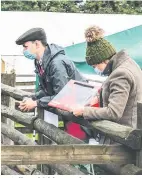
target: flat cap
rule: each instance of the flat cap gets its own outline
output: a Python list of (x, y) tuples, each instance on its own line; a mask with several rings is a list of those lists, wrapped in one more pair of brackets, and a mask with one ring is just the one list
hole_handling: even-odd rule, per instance
[(41, 40), (46, 41), (46, 34), (44, 30), (45, 29), (39, 28), (33, 28), (27, 31), (23, 34), (16, 40), (16, 44), (19, 45), (23, 45), (25, 42), (30, 41)]

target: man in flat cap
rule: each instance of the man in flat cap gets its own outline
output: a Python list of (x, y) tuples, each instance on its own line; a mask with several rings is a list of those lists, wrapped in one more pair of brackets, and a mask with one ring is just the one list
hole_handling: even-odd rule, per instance
[(32, 28), (19, 37), (16, 41), (17, 46), (18, 45), (23, 45), (23, 53), (25, 57), (29, 59), (34, 60), (35, 67), (36, 69), (35, 71), (38, 76), (39, 80), (40, 87), (40, 91), (36, 93), (33, 97), (32, 95), (32, 100), (28, 100), (27, 102), (21, 103), (20, 108), (21, 110), (28, 111), (36, 107), (44, 107), (46, 108), (49, 101), (67, 84), (70, 79), (81, 81), (84, 81), (84, 79), (75, 66), (66, 56), (63, 48), (57, 45), (54, 44), (48, 45), (46, 35), (44, 29), (40, 28)]
[(22, 35), (16, 40), (16, 44), (19, 45), (23, 45), (23, 53), (25, 57), (29, 59), (34, 60), (35, 67), (36, 69), (35, 71), (39, 79), (39, 91), (29, 98), (20, 102), (20, 107), (19, 105), (20, 110), (24, 111), (28, 111), (37, 107), (42, 108), (48, 108), (48, 104), (50, 100), (51, 101), (54, 96), (58, 94), (61, 89), (67, 84), (70, 79), (81, 81), (86, 81), (79, 72), (76, 68), (73, 62), (68, 59), (65, 54), (65, 52), (63, 48), (55, 44), (48, 44), (47, 41), (45, 31), (41, 28), (34, 28), (29, 30)]

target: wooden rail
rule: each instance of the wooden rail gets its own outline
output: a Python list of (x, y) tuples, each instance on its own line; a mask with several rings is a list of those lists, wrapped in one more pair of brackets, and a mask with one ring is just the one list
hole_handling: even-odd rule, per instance
[(20, 175), (20, 174), (12, 169), (11, 169), (6, 165), (1, 165), (1, 171), (2, 175)]
[[(109, 136), (119, 143), (123, 144), (134, 149), (140, 149), (142, 144), (142, 139), (141, 141), (142, 135), (142, 130), (136, 129), (130, 128), (132, 127), (125, 126), (109, 121), (97, 121), (92, 124), (94, 128), (95, 128), (101, 132), (102, 132)], [(32, 127), (36, 130), (45, 134), (46, 135), (56, 142), (61, 144), (62, 142), (64, 145), (66, 138), (63, 138), (64, 132), (62, 133), (61, 137), (58, 137), (57, 136), (58, 140), (54, 140), (53, 135), (59, 135), (58, 128), (50, 124), (39, 118), (32, 117), (27, 114), (21, 112), (2, 105), (1, 108), (1, 115), (9, 118), (15, 121), (27, 126)], [(75, 143), (73, 142), (75, 141), (71, 142), (71, 139), (67, 139), (69, 143)], [(62, 138), (62, 139), (60, 139), (58, 138)]]
[[(124, 145), (123, 148), (127, 150), (125, 154), (123, 149), (120, 154), (124, 154), (122, 162), (122, 155), (120, 156), (120, 160), (115, 159), (118, 158), (116, 152), (112, 155), (114, 156), (114, 160), (110, 158), (110, 164), (102, 165), (101, 159), (94, 155), (97, 164), (101, 164), (100, 166), (105, 169), (109, 171), (111, 167), (112, 172), (116, 174), (129, 174), (127, 175), (137, 174), (141, 175), (142, 173), (142, 121), (141, 123), (142, 117), (142, 103), (138, 103), (138, 125), (137, 129), (135, 129), (125, 126), (109, 121), (103, 120), (105, 121), (96, 121), (92, 123), (92, 126), (100, 132), (105, 134), (118, 143)], [(2, 116), (8, 117), (12, 120), (20, 123), (30, 128), (33, 128), (41, 133), (45, 135), (57, 143), (63, 146), (60, 152), (62, 157), (62, 161), (65, 163), (64, 159), (68, 156), (62, 153), (64, 146), (67, 146), (68, 150), (68, 155), (73, 155), (74, 151), (70, 147), (72, 146), (63, 144), (84, 144), (84, 142), (67, 134), (61, 130), (50, 124), (46, 122), (39, 117), (35, 118), (26, 113), (21, 112), (2, 105), (1, 112)], [(18, 100), (22, 100), (23, 96), (27, 95), (31, 95), (31, 93), (22, 91), (6, 85), (2, 84), (2, 95), (10, 96)], [(76, 163), (75, 155), (71, 159), (67, 160), (72, 163)], [(52, 158), (47, 154), (48, 162)], [(83, 161), (85, 161), (85, 152), (83, 156)], [(100, 152), (104, 145), (98, 145), (101, 146)], [(60, 147), (53, 145), (56, 149)], [(128, 156), (128, 163), (126, 160), (126, 156)], [(89, 157), (91, 163), (92, 159), (93, 158)], [(34, 161), (33, 157), (30, 161)], [(79, 152), (78, 146), (76, 149)], [(12, 156), (12, 154), (10, 155), (7, 154), (7, 156)], [(79, 161), (79, 157), (76, 157), (78, 160)], [(17, 149), (20, 148), (18, 145)], [(96, 145), (94, 150), (97, 148)], [(106, 156), (105, 153), (104, 151), (104, 156)], [(117, 147), (115, 145), (113, 148)], [(52, 150), (51, 148), (51, 152), (49, 151), (51, 154)], [(47, 161), (43, 159), (42, 161)], [(23, 148), (25, 147), (20, 147)], [(113, 160), (113, 165), (112, 161)]]
[(92, 124), (94, 128), (98, 130), (102, 133), (109, 136), (110, 137), (115, 141), (122, 144), (127, 146), (135, 150), (140, 149), (142, 146), (142, 130), (140, 129), (134, 129), (130, 127), (121, 125), (120, 124), (105, 120), (101, 121), (97, 121)]
[(52, 145), (44, 146), (46, 145), (38, 146), (2, 146), (1, 149), (1, 163), (3, 164), (10, 165), (15, 164), (13, 165), (18, 165), (23, 164), (21, 165), (30, 164), (51, 164), (58, 163), (63, 164), (67, 163), (72, 164), (85, 164), (89, 163), (100, 164), (108, 164), (112, 163), (123, 164), (133, 163), (134, 159), (133, 158), (133, 152), (127, 151), (129, 150), (121, 146), (99, 145), (84, 145), (80, 144), (82, 145)]
[[(13, 128), (8, 126), (7, 124), (1, 123), (1, 130), (2, 134), (3, 134), (12, 140), (16, 143), (18, 143), (20, 145), (37, 145), (36, 141), (35, 143), (32, 139), (30, 139), (26, 136), (20, 132)], [(50, 166), (58, 172), (63, 175), (73, 175), (71, 174), (77, 175), (81, 175), (85, 174), (74, 167), (70, 165), (66, 164), (50, 164)], [(35, 169), (34, 170), (29, 168), (28, 166), (28, 168), (29, 172), (35, 175), (37, 172), (38, 171), (38, 175), (42, 175), (42, 173), (41, 172)]]
[(1, 84), (1, 91), (2, 95), (10, 96), (11, 97), (17, 100), (22, 100), (24, 96), (29, 96), (33, 93), (29, 92), (23, 91), (19, 89), (17, 89), (13, 87), (7, 86), (9, 85)]

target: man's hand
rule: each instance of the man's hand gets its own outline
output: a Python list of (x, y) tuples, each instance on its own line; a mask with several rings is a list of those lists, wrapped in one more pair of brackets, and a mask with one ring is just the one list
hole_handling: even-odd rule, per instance
[(83, 116), (84, 108), (85, 107), (79, 106), (74, 108), (73, 107), (72, 111), (75, 116)]
[(37, 107), (37, 101), (34, 101), (30, 98), (27, 99), (20, 102), (19, 101), (20, 106), (19, 104), (19, 109), (22, 111), (29, 111)]

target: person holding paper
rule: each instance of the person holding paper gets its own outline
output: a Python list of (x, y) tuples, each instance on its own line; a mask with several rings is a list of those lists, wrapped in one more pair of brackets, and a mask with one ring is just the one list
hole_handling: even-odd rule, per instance
[[(90, 121), (103, 120), (109, 120), (124, 125), (129, 126), (133, 128), (137, 128), (137, 102), (142, 100), (142, 84), (141, 80), (142, 76), (142, 72), (139, 66), (130, 57), (125, 50), (120, 50), (122, 51), (117, 52), (114, 46), (108, 41), (104, 37), (104, 30), (97, 26), (93, 26), (88, 28), (85, 32), (85, 37), (87, 42), (86, 55), (86, 62), (90, 65), (94, 67), (98, 71), (99, 70), (101, 75), (109, 76), (103, 84), (101, 93), (102, 103), (102, 108), (90, 107), (84, 107), (72, 108), (73, 114), (76, 116), (82, 116), (86, 119)], [(110, 141), (106, 142), (110, 144)], [(105, 143), (105, 138), (104, 141)]]

